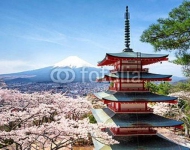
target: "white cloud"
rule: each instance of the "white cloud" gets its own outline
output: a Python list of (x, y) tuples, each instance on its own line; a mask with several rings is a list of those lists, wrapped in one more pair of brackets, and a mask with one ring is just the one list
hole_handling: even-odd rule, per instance
[(44, 32), (44, 33), (40, 31), (40, 32), (33, 33), (29, 33), (25, 35), (18, 35), (20, 34), (14, 35), (20, 38), (22, 38), (32, 40), (41, 41), (51, 43), (60, 45), (64, 46), (67, 44), (65, 44), (67, 40), (65, 35), (57, 32)]
[[(44, 67), (47, 67), (47, 64), (37, 64), (20, 60), (0, 60), (0, 74), (3, 74), (12, 73), (24, 71), (31, 70)], [(145, 66), (147, 68), (149, 68), (149, 72), (151, 73), (166, 74), (181, 77), (183, 76), (182, 72), (181, 67), (182, 66), (178, 65), (168, 62), (161, 62), (163, 63), (158, 63)]]
[(182, 70), (181, 71), (181, 67), (182, 66), (178, 65), (168, 62), (161, 62), (163, 63), (158, 63), (146, 66), (146, 68), (149, 68), (149, 72), (152, 73), (165, 74), (181, 77), (183, 77)]
[(43, 66), (36, 65), (32, 63), (23, 61), (21, 60), (0, 60), (0, 74), (14, 73), (24, 71), (35, 69), (39, 67), (39, 68)]

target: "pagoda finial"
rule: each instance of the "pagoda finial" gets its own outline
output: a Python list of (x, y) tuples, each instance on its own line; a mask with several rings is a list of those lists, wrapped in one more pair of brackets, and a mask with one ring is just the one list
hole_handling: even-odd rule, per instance
[(130, 27), (129, 18), (130, 16), (128, 10), (128, 6), (126, 6), (126, 9), (125, 20), (126, 18), (125, 23), (125, 49), (122, 51), (127, 52), (133, 52), (133, 51), (130, 47)]

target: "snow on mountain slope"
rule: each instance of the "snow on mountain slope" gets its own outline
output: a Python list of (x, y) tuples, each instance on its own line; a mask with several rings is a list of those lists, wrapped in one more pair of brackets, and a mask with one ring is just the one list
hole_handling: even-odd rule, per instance
[(92, 65), (92, 64), (89, 63), (76, 56), (70, 56), (65, 59), (55, 64), (53, 67), (68, 67), (73, 68), (88, 67), (93, 67), (97, 68), (97, 67)]

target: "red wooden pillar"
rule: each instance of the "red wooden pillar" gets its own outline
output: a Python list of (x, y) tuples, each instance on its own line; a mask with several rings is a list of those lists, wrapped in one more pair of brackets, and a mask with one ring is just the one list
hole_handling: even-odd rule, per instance
[(121, 79), (119, 79), (119, 89), (121, 92)]
[(122, 60), (118, 60), (121, 62), (119, 62), (120, 66), (119, 70), (122, 71)]
[(116, 103), (114, 101), (114, 111), (116, 111)]
[(142, 61), (140, 59), (141, 70), (141, 72), (143, 68), (142, 67)]
[[(119, 80), (119, 89), (121, 92), (121, 77)], [(120, 60), (120, 71), (122, 71), (122, 60)]]
[(144, 83), (146, 82), (142, 81), (143, 83), (143, 91), (145, 89), (144, 85), (146, 85)]
[(119, 101), (118, 107), (119, 105), (118, 111), (121, 111), (121, 103)]
[(147, 102), (145, 102), (145, 110), (147, 110)]

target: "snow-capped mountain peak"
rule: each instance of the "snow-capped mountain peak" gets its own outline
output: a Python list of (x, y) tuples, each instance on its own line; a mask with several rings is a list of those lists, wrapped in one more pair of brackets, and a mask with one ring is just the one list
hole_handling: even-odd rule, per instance
[(88, 67), (97, 67), (95, 66), (94, 66), (91, 64), (87, 62), (76, 56), (70, 56), (65, 59), (55, 64), (54, 63), (54, 67), (68, 67), (73, 68)]

